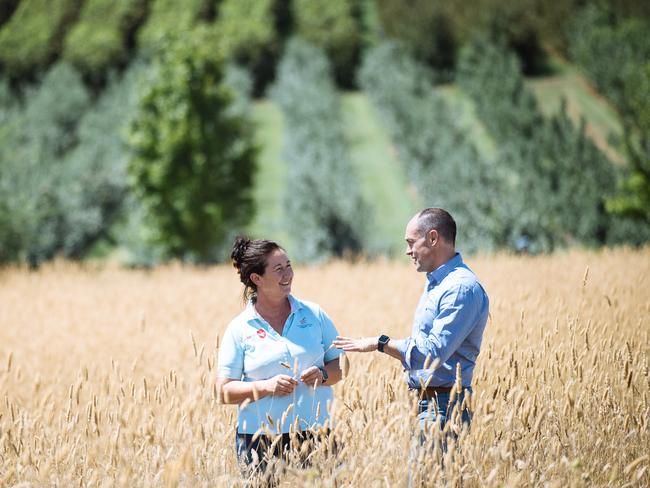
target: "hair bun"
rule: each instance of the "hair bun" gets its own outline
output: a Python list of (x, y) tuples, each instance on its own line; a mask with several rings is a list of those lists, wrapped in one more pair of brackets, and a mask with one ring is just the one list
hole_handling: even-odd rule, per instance
[(235, 240), (231, 254), (231, 258), (233, 261), (233, 265), (239, 270), (246, 253), (251, 242), (251, 240), (245, 237), (238, 236)]

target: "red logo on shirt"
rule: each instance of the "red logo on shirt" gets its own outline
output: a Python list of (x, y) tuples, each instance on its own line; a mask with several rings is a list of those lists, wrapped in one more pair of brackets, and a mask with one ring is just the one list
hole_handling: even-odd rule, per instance
[(263, 329), (258, 329), (257, 331), (257, 335), (262, 339), (264, 339), (266, 336), (266, 331)]

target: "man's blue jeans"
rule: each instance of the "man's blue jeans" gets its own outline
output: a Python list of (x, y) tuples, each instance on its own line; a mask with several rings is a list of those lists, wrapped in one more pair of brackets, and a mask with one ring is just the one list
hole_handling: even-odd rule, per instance
[[(455, 394), (452, 401), (452, 393), (439, 393), (434, 398), (419, 400), (418, 405), (418, 417), (420, 429), (420, 445), (425, 444), (427, 439), (427, 433), (432, 432), (438, 422), (440, 430), (444, 431), (446, 424), (453, 419), (458, 422), (457, 427), (460, 428), (465, 424), (469, 427), (471, 420), (471, 413), (465, 400), (467, 395), (471, 395), (472, 391), (471, 387), (465, 389), (459, 394)], [(447, 445), (447, 437), (457, 438), (456, 430), (452, 426), (445, 435), (442, 436), (442, 448), (445, 452)]]

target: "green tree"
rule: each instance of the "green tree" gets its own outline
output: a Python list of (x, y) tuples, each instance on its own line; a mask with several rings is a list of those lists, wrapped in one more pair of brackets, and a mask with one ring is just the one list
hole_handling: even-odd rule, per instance
[(414, 0), (406, 2), (399, 0), (376, 0), (377, 12), (386, 35), (406, 48), (416, 60), (432, 67), (442, 74), (450, 72), (453, 68), (455, 63), (456, 40), (448, 14), (445, 10), (445, 2), (433, 0)]
[(0, 260), (28, 262), (35, 265), (58, 254), (72, 256), (78, 244), (74, 237), (95, 231), (93, 222), (82, 219), (74, 224), (75, 216), (97, 209), (94, 204), (87, 207), (88, 201), (79, 203), (78, 195), (83, 189), (83, 175), (76, 174), (72, 175), (68, 172), (67, 156), (77, 143), (77, 124), (89, 107), (89, 96), (78, 74), (69, 65), (57, 64), (50, 69), (38, 87), (27, 90), (24, 104), (14, 104), (7, 109), (4, 123), (0, 125), (0, 203)]
[(562, 106), (560, 112), (548, 120), (543, 117), (533, 94), (524, 86), (521, 68), (515, 54), (504, 46), (482, 39), (472, 43), (463, 51), (459, 62), (458, 81), (463, 90), (473, 99), (478, 116), (485, 125), (498, 148), (495, 167), (497, 180), (502, 182), (499, 192), (502, 198), (508, 205), (502, 207), (501, 220), (502, 234), (500, 241), (513, 245), (522, 235), (530, 239), (530, 251), (547, 251), (561, 246), (579, 243), (592, 245), (606, 243), (609, 221), (604, 210), (604, 202), (613, 189), (614, 169), (611, 163), (586, 135), (584, 123), (576, 128), (567, 114), (566, 105)]
[(252, 202), (250, 195), (256, 152), (252, 142), (251, 121), (232, 107), (236, 94), (223, 81), (223, 62), (208, 53), (189, 38), (162, 50), (157, 62), (158, 68), (141, 100), (138, 113), (131, 127), (131, 141), (135, 156), (128, 167), (133, 180), (134, 190), (144, 204), (155, 241), (162, 245), (169, 256), (208, 261), (218, 259), (219, 248), (230, 235), (232, 229), (245, 224), (251, 216)]
[(18, 0), (4, 0), (0, 2), (0, 26), (6, 22), (11, 16), (14, 12), (18, 4)]
[(630, 17), (625, 13), (641, 8), (634, 2), (626, 2), (622, 8), (605, 4), (589, 5), (581, 10), (573, 23), (573, 43), (570, 50), (572, 57), (581, 67), (592, 82), (618, 109), (623, 125), (623, 133), (620, 143), (627, 157), (627, 166), (624, 170), (624, 178), (620, 180), (618, 194), (607, 202), (607, 209), (618, 216), (617, 222), (622, 218), (631, 218), (635, 223), (635, 228), (628, 226), (632, 231), (629, 235), (634, 242), (639, 241), (638, 237), (650, 234), (650, 43), (648, 35), (650, 24), (647, 16)]
[(280, 44), (275, 27), (274, 11), (279, 0), (225, 0), (219, 5), (218, 16), (214, 26), (215, 35), (225, 55), (247, 69), (253, 74), (255, 82), (255, 92), (260, 95), (269, 82), (273, 79), (280, 50)]
[(293, 4), (296, 35), (308, 41), (315, 46), (324, 50), (331, 61), (337, 82), (346, 88), (354, 85), (356, 68), (359, 61), (361, 40), (360, 31), (359, 12), (356, 11), (356, 2), (352, 0), (294, 0)]
[(490, 249), (498, 245), (495, 215), (502, 201), (495, 192), (494, 170), (488, 160), (477, 151), (469, 136), (467, 128), (460, 125), (459, 120), (463, 118), (459, 108), (446, 101), (433, 86), (434, 76), (424, 64), (417, 61), (405, 48), (401, 48), (392, 42), (384, 42), (369, 50), (365, 54), (360, 72), (360, 83), (379, 113), (388, 130), (413, 184), (418, 191), (420, 198), (426, 206), (439, 206), (450, 209), (463, 232), (458, 244), (466, 251), (470, 252), (479, 249)]
[(178, 0), (150, 0), (149, 13), (143, 26), (137, 31), (137, 44), (140, 51), (146, 56), (151, 57), (160, 49), (166, 46), (165, 39), (182, 36), (189, 32), (206, 13), (215, 0), (185, 0), (180, 7)]
[(63, 58), (77, 68), (88, 78), (96, 82), (103, 80), (111, 67), (121, 67), (128, 63), (130, 53), (128, 43), (129, 37), (133, 35), (146, 13), (146, 5), (145, 0), (88, 0), (84, 4), (78, 21), (66, 36), (63, 52)]
[(331, 74), (329, 63), (324, 51), (303, 40), (295, 38), (287, 42), (287, 48), (278, 68), (278, 76), (271, 92), (272, 99), (281, 107), (284, 120), (284, 141), (283, 155), (287, 162), (289, 170), (290, 192), (284, 195), (285, 224), (294, 241), (294, 248), (290, 251), (298, 260), (310, 260), (360, 253), (364, 244), (364, 232), (368, 227), (366, 206), (362, 199), (358, 180), (351, 167), (346, 154), (345, 140), (341, 128), (340, 103)]
[(619, 194), (608, 202), (608, 210), (620, 215), (630, 217), (650, 229), (650, 61), (646, 64), (629, 72), (625, 88), (624, 103), (631, 106), (628, 110), (624, 110), (624, 142), (629, 159), (625, 177), (620, 184)]
[(75, 19), (81, 4), (81, 0), (22, 0), (8, 22), (1, 27), (0, 34), (0, 62), (12, 79), (19, 79), (33, 77), (36, 72), (45, 70), (59, 54), (64, 35), (67, 29)]

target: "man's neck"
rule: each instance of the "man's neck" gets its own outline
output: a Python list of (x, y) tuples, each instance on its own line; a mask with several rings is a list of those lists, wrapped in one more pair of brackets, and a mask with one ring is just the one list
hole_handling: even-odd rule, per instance
[(445, 264), (455, 257), (456, 253), (455, 248), (447, 248), (441, 253), (439, 258), (434, 263), (434, 267), (432, 271), (436, 270), (441, 266)]

